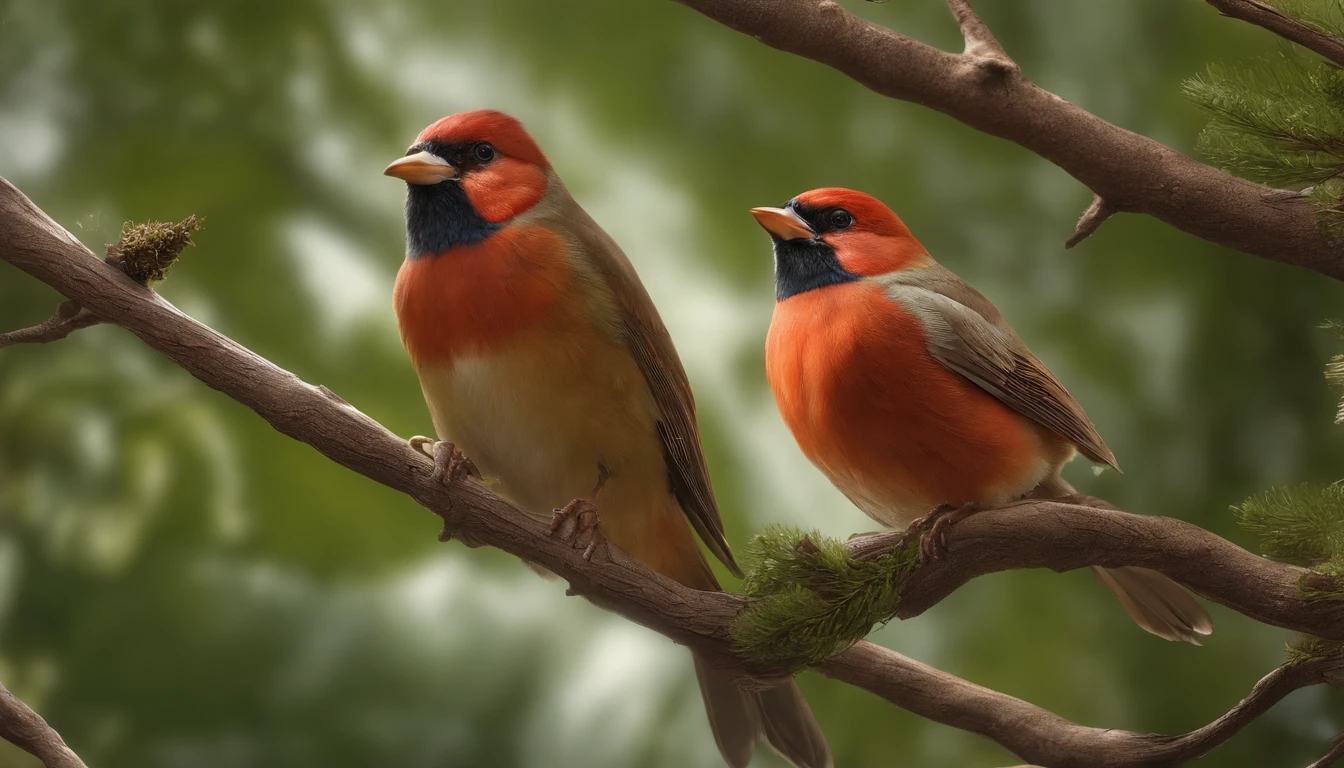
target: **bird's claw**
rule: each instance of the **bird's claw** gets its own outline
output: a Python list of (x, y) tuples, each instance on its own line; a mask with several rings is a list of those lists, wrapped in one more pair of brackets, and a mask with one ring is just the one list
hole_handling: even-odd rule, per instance
[(569, 543), (575, 548), (584, 548), (583, 559), (590, 560), (598, 545), (605, 540), (599, 530), (599, 517), (597, 508), (591, 500), (580, 498), (570, 502), (563, 507), (554, 510), (553, 517), (547, 531), (548, 535)]
[[(472, 460), (453, 444), (446, 441), (438, 441), (432, 438), (416, 435), (407, 440), (411, 448), (428, 456), (433, 459), (434, 466), (430, 476), (432, 480), (451, 486), (465, 477), (481, 478), (481, 474)], [(440, 542), (447, 543), (455, 537), (455, 533), (451, 515), (444, 515), (444, 525), (438, 536)], [(470, 546), (478, 546), (465, 538), (463, 542)]]
[(927, 526), (928, 530), (923, 536), (920, 542), (921, 555), (924, 560), (938, 559), (947, 554), (946, 528), (983, 509), (982, 505), (975, 502), (969, 502), (958, 506), (942, 504), (927, 515), (917, 520), (909, 526), (908, 530), (915, 531)]
[(434, 468), (431, 474), (431, 479), (451, 485), (465, 477), (481, 478), (481, 474), (473, 461), (451, 442), (435, 440), (424, 436), (415, 436), (407, 440), (411, 447), (427, 455), (434, 460)]

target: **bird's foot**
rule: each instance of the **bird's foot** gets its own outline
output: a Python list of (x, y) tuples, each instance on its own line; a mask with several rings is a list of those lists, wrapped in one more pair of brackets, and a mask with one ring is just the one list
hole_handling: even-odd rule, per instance
[(591, 500), (580, 498), (570, 502), (563, 507), (554, 510), (553, 517), (547, 531), (548, 535), (569, 543), (575, 548), (584, 548), (583, 556), (585, 560), (590, 560), (598, 545), (605, 540), (599, 530), (599, 517), (597, 508)]
[(451, 485), (465, 477), (481, 478), (481, 474), (473, 461), (451, 442), (439, 441), (423, 436), (414, 436), (408, 440), (409, 445), (432, 458), (434, 462), (434, 468), (431, 474), (431, 479)]
[[(481, 478), (481, 474), (473, 461), (452, 443), (418, 435), (410, 438), (407, 442), (413, 449), (425, 454), (433, 459), (434, 467), (431, 473), (432, 480), (451, 486), (465, 477)], [(454, 537), (455, 533), (451, 521), (451, 515), (445, 515), (443, 528), (438, 537), (439, 541), (446, 543)], [(476, 545), (464, 538), (464, 543), (471, 547)]]
[(974, 502), (969, 502), (958, 506), (942, 504), (927, 515), (912, 523), (907, 530), (916, 531), (927, 526), (928, 530), (923, 536), (920, 543), (922, 557), (926, 560), (940, 558), (947, 553), (946, 532), (947, 527), (983, 509), (984, 505)]

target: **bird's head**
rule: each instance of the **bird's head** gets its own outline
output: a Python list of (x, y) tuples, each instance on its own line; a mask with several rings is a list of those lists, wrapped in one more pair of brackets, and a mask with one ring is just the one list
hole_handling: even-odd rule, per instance
[(517, 119), (495, 110), (476, 110), (443, 117), (422, 131), (403, 157), (389, 164), (383, 173), (404, 180), (408, 186), (406, 209), (408, 255), (413, 258), (442, 253), (456, 246), (480, 242), (509, 221), (538, 203), (547, 190), (550, 163)]
[(758, 222), (769, 234), (775, 249), (777, 282), (790, 279), (796, 271), (811, 276), (797, 285), (777, 285), (781, 297), (814, 287), (931, 264), (931, 258), (895, 213), (877, 199), (864, 193), (842, 188), (822, 188), (799, 194), (782, 208), (764, 207), (750, 210)]

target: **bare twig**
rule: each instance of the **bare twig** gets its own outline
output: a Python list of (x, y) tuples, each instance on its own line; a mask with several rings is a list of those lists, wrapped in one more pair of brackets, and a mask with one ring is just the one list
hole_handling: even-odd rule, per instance
[(98, 324), (102, 321), (92, 314), (84, 310), (75, 301), (66, 301), (61, 304), (53, 316), (36, 325), (0, 334), (0, 349), (12, 345), (26, 343), (46, 343), (62, 339), (77, 330)]
[[(1013, 141), (1064, 169), (1118, 211), (1148, 214), (1202, 239), (1279, 262), (1303, 267), (1344, 280), (1344, 248), (1333, 234), (1317, 226), (1317, 211), (1306, 199), (1264, 200), (1266, 188), (1207, 166), (1155, 141), (1116, 126), (1043, 89), (1015, 72), (1000, 78), (986, 78), (979, 55), (949, 53), (871, 23), (845, 11), (835, 0), (676, 0), (717, 21), (775, 48), (831, 66), (879, 94), (933, 108), (985, 133)], [(950, 3), (964, 27), (977, 40), (981, 24), (960, 1)]]
[[(729, 630), (748, 599), (736, 594), (696, 591), (656, 574), (614, 546), (601, 547), (587, 560), (583, 551), (545, 534), (546, 526), (469, 478), (447, 485), (433, 479), (429, 458), (323, 387), (312, 386), (184, 314), (154, 292), (96, 258), (10, 184), (0, 179), (0, 257), (131, 333), (205, 383), (249, 407), (280, 432), (308, 444), (342, 466), (409, 495), (474, 543), (490, 545), (538, 564), (569, 581), (571, 591), (693, 649), (713, 665), (740, 677), (769, 679), (788, 672), (737, 655)], [(948, 555), (914, 574), (904, 599), (912, 606), (927, 605), (973, 576), (1006, 567), (1079, 567), (1092, 554), (1103, 566), (1134, 562), (1161, 569), (1200, 592), (1269, 622), (1311, 630), (1324, 637), (1344, 637), (1340, 610), (1327, 604), (1306, 604), (1295, 591), (1297, 577), (1311, 573), (1271, 563), (1253, 569), (1255, 557), (1198, 528), (1163, 518), (1148, 518), (1062, 502), (1036, 502), (979, 513), (948, 530)], [(1326, 681), (1341, 662), (1330, 656), (1283, 666), (1261, 681), (1244, 702), (1205, 728), (1178, 737), (1084, 728), (1016, 698), (990, 691), (864, 641), (817, 666), (826, 675), (873, 692), (919, 715), (991, 738), (1029, 762), (1043, 766), (1163, 766), (1184, 763), (1218, 746), (1293, 689)], [(1107, 548), (1099, 541), (1119, 529), (1133, 530)], [(1133, 558), (1111, 549), (1133, 546)], [(1015, 565), (1009, 550), (1023, 552)]]
[(1100, 195), (1094, 195), (1093, 201), (1080, 217), (1074, 233), (1065, 243), (1065, 248), (1072, 248), (1094, 233), (1104, 221), (1117, 212)]
[(1289, 694), (1300, 688), (1328, 682), (1327, 678), (1344, 668), (1344, 659), (1320, 658), (1281, 666), (1259, 681), (1241, 703), (1202, 728), (1177, 736), (1138, 733), (1078, 725), (1021, 700), (976, 685), (864, 641), (818, 666), (823, 674), (866, 689), (917, 715), (987, 737), (1032, 764), (1054, 768), (1136, 768), (1183, 765), (1204, 755), (1239, 732)]
[(986, 56), (1000, 59), (1006, 66), (1012, 63), (1006, 51), (969, 4), (969, 0), (947, 0), (948, 6), (960, 26), (965, 44), (964, 53), (973, 56)]
[(1311, 25), (1296, 19), (1262, 0), (1206, 0), (1208, 4), (1219, 10), (1222, 15), (1248, 22), (1270, 31), (1281, 37), (1313, 51), (1340, 66), (1344, 66), (1344, 39), (1324, 32)]
[(1312, 763), (1308, 768), (1329, 768), (1344, 756), (1344, 733), (1335, 738), (1331, 748), (1322, 758)]
[(65, 743), (59, 734), (40, 716), (11, 693), (4, 685), (0, 683), (0, 737), (38, 758), (46, 768), (87, 768), (85, 764)]

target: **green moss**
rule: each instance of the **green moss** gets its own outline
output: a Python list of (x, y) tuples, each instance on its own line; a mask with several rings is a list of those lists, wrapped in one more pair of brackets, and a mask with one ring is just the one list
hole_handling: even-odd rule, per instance
[(919, 558), (918, 541), (913, 539), (896, 551), (867, 561), (851, 560), (842, 542), (788, 527), (772, 526), (753, 540), (744, 557), (748, 570), (743, 589), (757, 599), (740, 615), (731, 630), (737, 650), (749, 658), (791, 668), (818, 663), (865, 636), (875, 624), (886, 622), (895, 615), (902, 580), (912, 571)]
[(1337, 655), (1344, 651), (1344, 642), (1324, 639), (1310, 635), (1304, 635), (1299, 636), (1289, 643), (1286, 649), (1286, 654), (1290, 664), (1298, 664), (1309, 660), (1326, 656)]
[(185, 248), (192, 245), (191, 234), (202, 227), (195, 214), (177, 223), (149, 222), (142, 224), (125, 223), (119, 242), (114, 245), (108, 245), (106, 261), (121, 268), (128, 276), (140, 283), (152, 287), (164, 279), (167, 271), (178, 259)]

